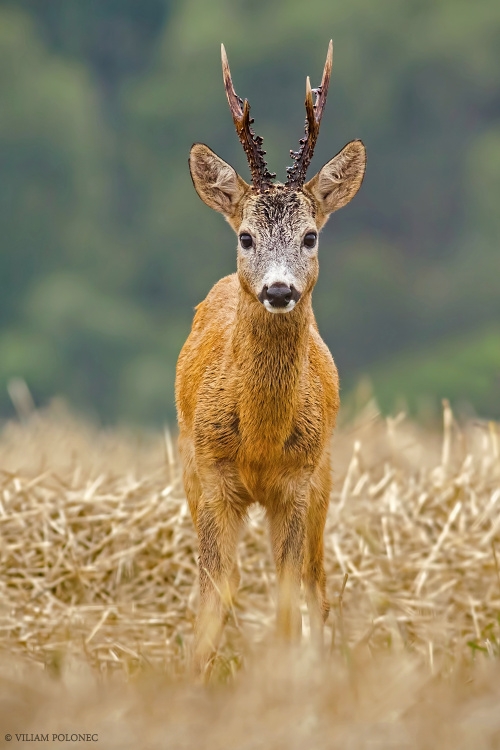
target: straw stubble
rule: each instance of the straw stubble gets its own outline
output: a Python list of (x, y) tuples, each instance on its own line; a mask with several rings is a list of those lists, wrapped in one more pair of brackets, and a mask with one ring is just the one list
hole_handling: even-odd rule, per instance
[[(368, 710), (364, 702), (372, 700), (373, 721), (386, 712), (424, 711), (420, 686), (439, 678), (439, 689), (455, 675), (467, 673), (469, 680), (484, 680), (484, 667), (477, 677), (478, 664), (496, 664), (500, 651), (500, 580), (497, 545), (500, 528), (500, 466), (497, 425), (477, 422), (457, 427), (448, 403), (444, 403), (444, 434), (427, 432), (401, 418), (383, 421), (371, 404), (355, 422), (340, 430), (334, 440), (335, 485), (325, 532), (327, 574), (332, 610), (326, 633), (329, 650), (321, 677), (311, 662), (296, 685), (299, 692), (316, 679), (334, 702), (346, 676), (352, 698), (341, 722), (336, 708), (330, 719), (316, 703), (309, 726), (321, 726), (336, 717), (336, 729)], [(63, 414), (32, 415), (22, 424), (10, 423), (3, 429), (0, 466), (0, 643), (10, 664), (29, 671), (40, 665), (50, 674), (61, 675), (77, 662), (93, 675), (119, 675), (140, 681), (152, 673), (178, 682), (177, 698), (186, 712), (187, 661), (197, 598), (197, 543), (181, 485), (181, 472), (171, 434), (143, 436), (94, 430)], [(264, 514), (253, 508), (239, 550), (243, 581), (236, 599), (230, 602), (224, 641), (214, 667), (213, 680), (245, 681), (252, 695), (259, 686), (259, 670), (266, 673), (273, 632), (275, 585)], [(297, 676), (309, 650), (304, 646), (288, 666), (285, 655), (278, 660), (291, 683), (290, 670)], [(389, 695), (375, 692), (368, 698), (378, 663)], [(445, 695), (450, 706), (463, 700), (463, 682)], [(235, 712), (239, 698), (237, 683), (233, 687)], [(304, 610), (305, 644), (308, 638), (308, 621)], [(277, 688), (277, 702), (284, 698), (283, 688)], [(405, 748), (403, 733), (404, 719), (398, 741)]]

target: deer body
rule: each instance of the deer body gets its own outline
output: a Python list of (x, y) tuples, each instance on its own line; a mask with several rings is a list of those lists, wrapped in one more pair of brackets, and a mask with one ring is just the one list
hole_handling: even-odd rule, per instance
[[(203, 475), (205, 464), (210, 469), (216, 461), (233, 471), (239, 494), (244, 493), (247, 501), (269, 505), (295, 475), (312, 474), (322, 459), (327, 460), (329, 443), (339, 405), (337, 372), (330, 353), (318, 334), (311, 306), (305, 300), (295, 316), (271, 315), (242, 288), (235, 273), (219, 281), (197, 309), (192, 331), (179, 357), (178, 370), (178, 408), (183, 449), (196, 455), (196, 473)], [(197, 502), (191, 510), (196, 516)]]
[[(323, 563), (323, 534), (331, 486), (330, 441), (339, 405), (338, 375), (331, 354), (319, 335), (312, 308), (311, 294), (318, 275), (317, 235), (330, 213), (349, 201), (360, 186), (364, 171), (365, 153), (361, 141), (353, 141), (305, 185), (293, 171), (294, 184), (273, 184), (258, 151), (250, 159), (254, 185), (250, 186), (224, 161), (201, 143), (191, 149), (190, 166), (195, 188), (206, 204), (223, 214), (239, 236), (238, 272), (219, 281), (196, 310), (192, 330), (180, 354), (177, 367), (176, 394), (180, 433), (179, 444), (184, 470), (184, 484), (199, 543), (200, 606), (195, 631), (194, 659), (198, 670), (202, 670), (218, 644), (225, 613), (240, 580), (236, 562), (237, 543), (250, 503), (258, 502), (266, 509), (278, 582), (278, 631), (287, 639), (299, 636), (301, 624), (299, 605), (300, 583), (304, 582), (313, 636), (319, 644), (328, 610)], [(232, 113), (247, 154), (261, 141), (250, 131), (241, 136), (238, 126), (249, 115), (246, 101), (240, 123)], [(225, 69), (226, 88), (231, 107), (232, 84)]]

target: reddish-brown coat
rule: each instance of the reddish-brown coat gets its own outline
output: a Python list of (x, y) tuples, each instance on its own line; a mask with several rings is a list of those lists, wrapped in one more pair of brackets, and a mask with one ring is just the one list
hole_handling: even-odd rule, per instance
[[(254, 250), (238, 251), (238, 272), (219, 281), (197, 308), (191, 332), (181, 352), (177, 365), (176, 394), (186, 495), (199, 540), (200, 603), (195, 632), (194, 657), (197, 670), (203, 670), (217, 646), (225, 616), (240, 579), (235, 558), (238, 538), (250, 504), (257, 501), (266, 509), (278, 584), (278, 632), (287, 639), (299, 636), (301, 625), (299, 598), (301, 579), (305, 589), (313, 637), (321, 644), (324, 619), (328, 613), (323, 562), (323, 534), (331, 487), (330, 442), (339, 405), (338, 374), (330, 353), (318, 332), (310, 300), (318, 272), (317, 254), (303, 245), (303, 239), (313, 227), (318, 232), (331, 212), (348, 202), (359, 189), (364, 172), (365, 154), (363, 145), (357, 140), (347, 146), (298, 192), (276, 185), (265, 197), (250, 188), (233, 169), (205, 146), (197, 143), (191, 151), (190, 168), (197, 191), (206, 204), (223, 214), (236, 232), (252, 233)], [(269, 310), (259, 298), (263, 280), (268, 273), (289, 275), (301, 295), (290, 311)]]

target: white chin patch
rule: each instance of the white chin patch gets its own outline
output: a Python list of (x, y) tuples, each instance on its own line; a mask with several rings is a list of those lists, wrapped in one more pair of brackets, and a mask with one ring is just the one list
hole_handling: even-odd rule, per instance
[(295, 300), (291, 300), (285, 307), (273, 307), (269, 301), (266, 298), (263, 303), (267, 311), (276, 314), (283, 314), (288, 313), (293, 310), (296, 304)]

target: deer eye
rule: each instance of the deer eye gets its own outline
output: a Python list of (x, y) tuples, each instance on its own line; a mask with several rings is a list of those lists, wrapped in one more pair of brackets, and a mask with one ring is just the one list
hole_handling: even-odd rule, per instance
[(247, 233), (242, 233), (239, 237), (240, 243), (244, 250), (245, 249), (250, 249), (253, 245), (253, 240), (251, 235)]
[(304, 246), (310, 249), (314, 248), (316, 244), (317, 238), (317, 233), (315, 232), (308, 232), (304, 237), (303, 242)]

